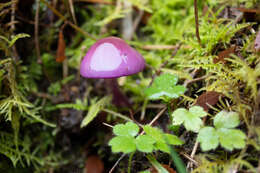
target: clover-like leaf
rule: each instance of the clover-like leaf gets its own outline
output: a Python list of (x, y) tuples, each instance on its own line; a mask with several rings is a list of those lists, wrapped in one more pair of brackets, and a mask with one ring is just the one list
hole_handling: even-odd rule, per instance
[(184, 125), (186, 129), (194, 132), (198, 132), (202, 125), (203, 125), (202, 121), (200, 117), (203, 117), (207, 115), (207, 113), (201, 107), (197, 106), (193, 106), (193, 107), (189, 109), (189, 111), (183, 108), (180, 108), (174, 111), (171, 116), (172, 116), (173, 125), (177, 125), (184, 124)]
[(117, 136), (113, 138), (109, 141), (109, 146), (113, 147), (112, 148), (112, 152), (120, 152), (127, 153), (134, 152), (136, 149), (135, 138), (130, 136)]
[(163, 135), (162, 131), (159, 129), (154, 127), (148, 126), (150, 125), (145, 125), (143, 128), (146, 134), (150, 136), (156, 141), (160, 142), (164, 142)]
[(163, 137), (167, 144), (174, 145), (182, 145), (184, 142), (177, 137), (177, 136), (170, 134), (164, 134)]
[(133, 137), (137, 135), (139, 131), (139, 127), (134, 123), (132, 122), (128, 122), (125, 124), (119, 124), (114, 126), (113, 128), (113, 132), (115, 135), (122, 136), (131, 136)]
[(152, 152), (154, 148), (153, 144), (156, 142), (153, 138), (147, 135), (141, 135), (137, 137), (136, 140), (136, 146), (138, 150), (144, 152), (149, 153), (147, 152)]
[(217, 128), (234, 128), (238, 126), (240, 122), (239, 117), (239, 115), (235, 112), (228, 112), (224, 110), (223, 110), (217, 114), (214, 118), (214, 126)]
[(237, 129), (233, 129), (221, 128), (219, 129), (217, 129), (217, 134), (218, 132), (219, 139), (221, 146), (222, 146), (227, 149), (231, 151), (235, 148), (240, 149), (245, 147), (245, 143), (246, 135), (241, 131)]
[(180, 85), (176, 85), (178, 80), (179, 79), (175, 76), (170, 74), (165, 73), (167, 74), (163, 74), (156, 78), (155, 79), (151, 87), (147, 88), (144, 92), (148, 97), (150, 99), (154, 100), (158, 99), (173, 98), (177, 98), (186, 91), (186, 88), (184, 86)]
[(214, 129), (216, 128), (210, 127), (203, 127), (203, 128), (199, 130), (199, 132), (198, 136), (197, 141), (200, 142), (201, 146), (201, 149), (204, 151), (206, 151), (217, 148), (217, 147), (219, 144), (219, 138), (216, 130)]
[(155, 144), (155, 148), (158, 150), (168, 153), (170, 153), (170, 149), (168, 148), (171, 147), (167, 144), (163, 142), (156, 142)]
[(154, 145), (155, 149), (161, 150), (161, 151), (165, 152), (170, 153), (169, 146), (170, 145), (179, 145), (183, 144), (183, 140), (182, 142), (177, 136), (170, 134), (163, 133), (160, 129), (154, 127), (148, 126), (150, 125), (145, 125), (143, 128), (146, 134), (151, 137), (156, 141)]

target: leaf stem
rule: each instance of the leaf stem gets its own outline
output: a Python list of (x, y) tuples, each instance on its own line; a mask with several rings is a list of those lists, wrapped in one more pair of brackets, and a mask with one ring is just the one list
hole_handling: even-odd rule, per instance
[(132, 159), (135, 153), (136, 152), (132, 152), (129, 157), (128, 166), (128, 173), (131, 173), (131, 167)]
[(173, 161), (174, 166), (175, 165), (178, 172), (179, 173), (187, 173), (185, 166), (182, 160), (179, 155), (175, 150), (174, 147), (169, 147), (170, 151), (170, 154)]
[(104, 109), (106, 108), (102, 109), (102, 111), (109, 113), (115, 116), (123, 119), (127, 121), (133, 122), (134, 121), (129, 118), (121, 114), (108, 109)]

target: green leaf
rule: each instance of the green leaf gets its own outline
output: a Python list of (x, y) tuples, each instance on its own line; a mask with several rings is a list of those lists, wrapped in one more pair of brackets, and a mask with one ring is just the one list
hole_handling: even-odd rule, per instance
[(199, 106), (194, 106), (190, 108), (189, 111), (190, 113), (195, 114), (200, 117), (203, 117), (207, 115), (207, 111), (206, 113), (203, 108)]
[(163, 152), (170, 153), (170, 148), (169, 150), (170, 145), (169, 145), (164, 142), (156, 142), (154, 146), (155, 146), (156, 149), (162, 151)]
[(203, 117), (207, 115), (207, 114), (202, 108), (198, 106), (195, 106), (191, 108), (190, 107), (189, 111), (183, 108), (180, 108), (174, 111), (171, 116), (172, 116), (173, 125), (177, 125), (184, 124), (185, 128), (194, 132), (198, 132), (202, 125), (203, 125), (202, 121), (200, 117)]
[(216, 128), (210, 127), (205, 127), (201, 129), (200, 128), (198, 136), (197, 141), (200, 142), (202, 150), (205, 151), (206, 151), (217, 148), (217, 147), (219, 144), (219, 140), (217, 132), (215, 129)]
[(112, 152), (117, 152), (130, 153), (135, 151), (136, 149), (135, 139), (134, 137), (126, 136), (117, 136), (113, 138), (109, 141), (109, 146), (113, 147), (112, 148)]
[(240, 122), (239, 117), (239, 115), (235, 112), (228, 112), (224, 110), (223, 110), (217, 114), (214, 118), (214, 126), (217, 128), (234, 128), (238, 126)]
[(165, 141), (166, 141), (167, 144), (174, 145), (183, 145), (181, 144), (185, 143), (176, 136), (171, 134), (164, 134), (163, 136)]
[(179, 79), (175, 76), (170, 74), (165, 73), (167, 74), (163, 74), (156, 78), (155, 79), (151, 87), (145, 89), (144, 93), (148, 96), (149, 99), (158, 99), (173, 98), (177, 98), (186, 91), (186, 89), (185, 87), (180, 85), (176, 85), (178, 80)]
[[(179, 145), (183, 144), (183, 143), (177, 136), (170, 134), (163, 133), (160, 129), (154, 127), (148, 126), (150, 125), (145, 125), (143, 128), (146, 134), (154, 139), (157, 142), (154, 145), (156, 149), (158, 149), (164, 152), (170, 153), (169, 146), (170, 148), (170, 145)], [(167, 144), (171, 144), (169, 145)]]
[(163, 143), (165, 142), (163, 138), (163, 134), (161, 130), (157, 128), (153, 127), (152, 127), (149, 125), (145, 125), (143, 128), (146, 134), (152, 137), (155, 141), (159, 142), (163, 142)]
[(9, 47), (13, 46), (13, 45), (17, 40), (21, 38), (30, 37), (30, 35), (29, 34), (21, 33), (16, 35), (11, 39), (13, 40), (9, 41), (9, 46), (8, 44)]
[(87, 114), (83, 120), (81, 124), (81, 128), (89, 124), (97, 115), (104, 106), (108, 104), (111, 100), (111, 96), (105, 96), (96, 103), (90, 106), (90, 108)]
[(152, 152), (154, 148), (153, 144), (156, 142), (153, 138), (147, 135), (141, 135), (137, 137), (136, 140), (136, 146), (139, 151), (149, 153), (147, 152)]
[(222, 146), (227, 149), (231, 151), (235, 148), (239, 149), (244, 148), (246, 143), (245, 142), (246, 136), (242, 131), (235, 129), (219, 128), (221, 129), (217, 129), (217, 134), (218, 132), (219, 139), (221, 146)]
[(139, 127), (134, 123), (132, 122), (128, 122), (125, 124), (119, 124), (114, 126), (113, 128), (113, 132), (115, 135), (122, 136), (131, 136), (133, 137), (137, 135), (139, 131)]

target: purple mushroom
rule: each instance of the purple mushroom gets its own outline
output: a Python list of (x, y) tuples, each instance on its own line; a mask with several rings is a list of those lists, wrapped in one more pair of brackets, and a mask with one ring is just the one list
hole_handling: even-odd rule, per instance
[[(143, 70), (145, 66), (145, 61), (141, 55), (136, 50), (131, 47), (123, 40), (119, 38), (115, 37), (108, 37), (98, 41), (93, 45), (89, 49), (81, 63), (80, 69), (80, 73), (83, 77), (88, 78), (110, 78), (107, 81), (111, 86), (113, 94), (113, 100), (116, 105), (124, 106), (128, 106), (130, 105), (126, 98), (120, 91), (117, 82), (115, 78), (131, 75), (139, 72)], [(121, 100), (121, 103), (116, 103), (116, 100)]]

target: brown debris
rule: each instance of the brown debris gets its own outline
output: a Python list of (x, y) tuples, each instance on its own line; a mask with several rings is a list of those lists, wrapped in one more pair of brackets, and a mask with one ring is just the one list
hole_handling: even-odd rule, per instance
[(93, 156), (89, 156), (86, 161), (85, 166), (85, 173), (103, 173), (104, 171), (104, 164), (102, 160), (96, 155), (91, 155)]
[(65, 53), (65, 45), (66, 47), (65, 43), (62, 29), (59, 33), (58, 47), (57, 51), (56, 62), (63, 62), (65, 59), (66, 58)]
[(218, 53), (217, 57), (213, 59), (213, 63), (216, 63), (221, 62), (225, 64), (228, 62), (224, 59), (227, 58), (229, 58), (231, 54), (234, 54), (236, 49), (236, 46), (231, 46), (231, 47)]
[(218, 92), (212, 91), (207, 91), (202, 94), (197, 98), (196, 105), (198, 105), (204, 108), (204, 109), (207, 113), (210, 108), (210, 106), (214, 106), (219, 100), (220, 97), (224, 95), (223, 94)]

